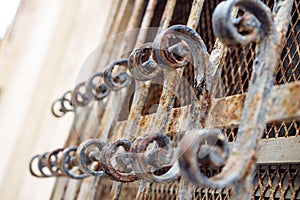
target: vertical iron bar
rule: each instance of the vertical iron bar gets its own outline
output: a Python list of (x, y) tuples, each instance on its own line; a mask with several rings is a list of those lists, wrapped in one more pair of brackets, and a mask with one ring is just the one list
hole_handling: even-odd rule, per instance
[[(147, 29), (150, 25), (155, 9), (158, 0), (150, 0), (148, 3), (142, 22), (138, 37), (136, 41), (135, 46), (136, 47), (140, 46), (144, 41), (146, 37), (147, 33)], [(128, 133), (131, 133), (130, 136), (135, 138), (137, 130), (137, 125), (136, 123), (138, 118), (132, 118), (129, 117), (126, 123), (125, 131), (122, 135), (123, 137), (128, 138)], [(121, 193), (122, 183), (120, 182), (114, 182), (112, 188), (111, 193), (110, 195), (111, 199), (119, 199), (120, 193)], [(139, 85), (138, 81), (135, 81), (135, 85)], [(131, 109), (129, 115), (135, 110)], [(134, 120), (129, 120), (132, 119)]]
[[(148, 81), (144, 83), (137, 83), (140, 85), (135, 92), (128, 120), (132, 120), (132, 122), (128, 122), (132, 124), (130, 131), (131, 132), (137, 133), (138, 128), (137, 124), (141, 116), (142, 110), (148, 94), (150, 88), (151, 82), (152, 81)], [(164, 12), (160, 22), (160, 26), (158, 30), (158, 33), (168, 27), (171, 21), (174, 11), (177, 0), (168, 0), (164, 10)], [(149, 189), (149, 182), (144, 181), (142, 180), (139, 187), (138, 191), (136, 195), (136, 199), (145, 199), (148, 194), (146, 193), (148, 187)], [(128, 129), (126, 129), (127, 134), (128, 133), (130, 132), (127, 132)]]

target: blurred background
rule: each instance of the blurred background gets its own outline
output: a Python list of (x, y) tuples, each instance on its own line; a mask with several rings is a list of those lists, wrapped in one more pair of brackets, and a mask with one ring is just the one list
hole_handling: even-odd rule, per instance
[(70, 113), (60, 119), (53, 117), (50, 111), (52, 102), (66, 91), (74, 87), (79, 72), (82, 65), (91, 52), (105, 40), (105, 28), (111, 6), (114, 1), (102, 0), (91, 0), (87, 1), (77, 0), (0, 0), (0, 131), (1, 135), (0, 146), (0, 199), (49, 199), (54, 184), (55, 178), (41, 179), (30, 176), (28, 165), (33, 155), (63, 146), (68, 134), (73, 118)]

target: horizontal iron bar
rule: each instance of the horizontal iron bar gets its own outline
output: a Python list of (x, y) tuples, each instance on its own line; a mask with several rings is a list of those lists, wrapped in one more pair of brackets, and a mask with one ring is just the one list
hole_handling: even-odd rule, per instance
[[(275, 86), (272, 90), (271, 94), (266, 106), (267, 106), (268, 110), (266, 118), (266, 122), (268, 123), (276, 121), (286, 121), (294, 119), (300, 119), (300, 82), (293, 82), (295, 83), (284, 84), (286, 85)], [(239, 125), (244, 105), (246, 94), (240, 94), (215, 100), (210, 112), (208, 124), (213, 127), (226, 128), (232, 127), (236, 127)]]
[[(268, 110), (266, 119), (266, 123), (274, 122), (279, 121), (288, 121), (296, 119), (300, 119), (300, 82), (293, 82), (295, 83), (284, 84), (286, 85), (275, 86), (272, 90), (269, 101), (267, 103)], [(213, 102), (212, 107), (210, 111), (209, 118), (207, 123), (207, 127), (222, 128), (231, 128), (238, 127), (241, 117), (244, 105), (246, 93), (217, 99)], [(168, 124), (167, 133), (178, 132), (184, 131), (188, 130), (187, 123), (190, 106), (184, 106), (177, 108), (173, 108), (170, 116), (171, 120)], [(152, 114), (141, 117), (139, 125), (140, 126), (139, 131), (145, 131), (150, 122), (154, 120), (155, 114)], [(121, 125), (127, 121), (119, 121), (117, 126), (123, 126)]]
[(263, 139), (259, 141), (259, 147), (257, 164), (264, 164), (295, 163), (300, 163), (300, 154), (298, 153), (294, 153), (299, 151), (300, 143), (300, 137), (298, 136), (291, 136), (293, 137), (284, 138), (284, 137), (280, 138), (268, 139)]

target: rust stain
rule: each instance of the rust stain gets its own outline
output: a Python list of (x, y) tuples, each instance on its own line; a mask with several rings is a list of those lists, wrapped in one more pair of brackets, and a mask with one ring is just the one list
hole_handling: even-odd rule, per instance
[(239, 124), (242, 114), (244, 106), (246, 95), (242, 94), (244, 95), (239, 95), (229, 98), (226, 99), (226, 117), (225, 115), (226, 120), (225, 124), (230, 125), (228, 126)]
[[(285, 97), (283, 102), (282, 105), (285, 109), (286, 114), (289, 116), (290, 116), (298, 112), (299, 112), (300, 104), (300, 88), (299, 84), (292, 84), (288, 89), (289, 94), (283, 96)], [(288, 97), (290, 98), (287, 98)], [(291, 103), (292, 102), (294, 103)]]
[(148, 116), (144, 116), (140, 121), (140, 122), (139, 126), (142, 127), (146, 126), (148, 124), (149, 118), (149, 114)]
[(225, 121), (226, 114), (224, 110), (226, 104), (226, 100), (225, 98), (223, 99), (217, 100), (216, 103), (213, 104), (209, 114), (209, 118), (210, 124), (213, 124), (217, 126), (223, 125)]

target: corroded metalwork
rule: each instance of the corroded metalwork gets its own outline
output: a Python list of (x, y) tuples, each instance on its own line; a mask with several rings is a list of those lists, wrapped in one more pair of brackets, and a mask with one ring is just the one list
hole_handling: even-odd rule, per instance
[(65, 113), (69, 112), (73, 112), (75, 111), (75, 107), (74, 109), (71, 98), (72, 94), (72, 91), (68, 91), (62, 96), (63, 97), (54, 101), (51, 107), (51, 111), (54, 116), (57, 117), (62, 117)]
[[(78, 147), (76, 154), (78, 162), (78, 165), (81, 170), (87, 174), (96, 176), (100, 176), (104, 175), (104, 173), (100, 166), (101, 164), (101, 152), (105, 144), (102, 140), (98, 139), (90, 139), (81, 143)], [(97, 166), (93, 166), (94, 163)]]
[(85, 87), (86, 83), (84, 82), (82, 82), (78, 84), (74, 89), (72, 93), (72, 104), (75, 106), (85, 106), (89, 104), (91, 100), (91, 99), (86, 93), (86, 91), (79, 91), (83, 88), (85, 90), (86, 88)]
[(106, 84), (100, 83), (95, 83), (95, 79), (99, 77), (103, 78), (103, 73), (101, 72), (96, 72), (89, 78), (86, 84), (86, 92), (89, 97), (95, 100), (99, 101), (105, 98), (109, 95), (110, 91), (108, 87), (108, 86), (104, 85)]
[(85, 174), (78, 166), (78, 162), (76, 156), (77, 147), (68, 147), (70, 148), (65, 148), (62, 153), (62, 155), (59, 161), (59, 167), (61, 171), (62, 171), (64, 175), (70, 178), (77, 179), (82, 179), (88, 177), (88, 174)]
[[(131, 161), (130, 154), (128, 154), (132, 145), (130, 140), (124, 138), (118, 140), (114, 142), (111, 142), (106, 145), (105, 146), (102, 152), (102, 158), (103, 166), (102, 164), (103, 169), (109, 177), (113, 180), (119, 181), (122, 182), (130, 182), (138, 180), (139, 178), (133, 170), (128, 167)], [(118, 166), (114, 167), (111, 160), (114, 154), (115, 154), (119, 147), (124, 147), (122, 148), (126, 151), (122, 153), (119, 153), (119, 155), (116, 160)], [(122, 169), (117, 169), (117, 168), (121, 168)]]
[(65, 148), (59, 148), (51, 152), (44, 154), (46, 155), (45, 158), (46, 165), (51, 173), (55, 176), (62, 176), (64, 175), (62, 171), (58, 166), (59, 166), (59, 158), (60, 158), (62, 153), (64, 149)]
[[(171, 140), (166, 136), (162, 134), (151, 134), (149, 135), (144, 135), (137, 138), (134, 143), (131, 150), (133, 154), (132, 165), (134, 171), (144, 180), (152, 182), (168, 182), (173, 180), (179, 176), (179, 171), (177, 165), (172, 166), (173, 150), (171, 146)], [(169, 168), (166, 173), (159, 175), (155, 175), (154, 172), (159, 169), (165, 168)], [(152, 142), (156, 142), (157, 146), (148, 152), (146, 152), (148, 147)]]
[(136, 80), (141, 81), (145, 81), (150, 80), (157, 76), (161, 70), (159, 66), (157, 64), (152, 58), (152, 43), (146, 43), (139, 48), (135, 49), (131, 54), (129, 58), (129, 65), (128, 65), (130, 72), (134, 77)]
[[(108, 65), (104, 71), (93, 74), (86, 83), (79, 83), (71, 93), (67, 93), (53, 104), (52, 109), (53, 114), (58, 117), (70, 111), (74, 111), (77, 106), (86, 106), (92, 100), (100, 101), (109, 95), (109, 91), (118, 91), (129, 86), (134, 77), (142, 87), (135, 94), (127, 125), (120, 121), (116, 126), (126, 125), (124, 138), (105, 143), (98, 139), (87, 140), (76, 147), (59, 149), (33, 157), (30, 163), (30, 170), (33, 175), (39, 177), (65, 176), (77, 179), (81, 179), (91, 175), (96, 176), (106, 176), (113, 180), (121, 182), (130, 182), (142, 180), (137, 198), (141, 198), (146, 192), (146, 184), (150, 182), (160, 183), (173, 181), (182, 174), (187, 181), (195, 185), (216, 188), (234, 187), (233, 199), (249, 199), (255, 164), (257, 160), (258, 145), (266, 121), (274, 121), (278, 119), (299, 118), (298, 101), (299, 84), (279, 87), (272, 89), (274, 69), (279, 59), (281, 46), (279, 41), (285, 30), (278, 33), (271, 11), (261, 1), (253, 0), (227, 0), (218, 5), (213, 15), (213, 28), (219, 40), (228, 47), (244, 46), (252, 42), (256, 43), (256, 54), (251, 81), (248, 93), (219, 99), (214, 99), (213, 89), (214, 79), (219, 70), (213, 60), (216, 55), (209, 57), (206, 47), (200, 36), (192, 29), (196, 27), (191, 21), (198, 21), (203, 1), (196, 1), (197, 13), (194, 9), (195, 17), (188, 23), (191, 28), (181, 25), (175, 25), (159, 33), (152, 43), (147, 43), (136, 49), (131, 53), (128, 59), (120, 59)], [(175, 95), (171, 93), (177, 90), (184, 67), (188, 64), (193, 65), (195, 74), (194, 85), (198, 93), (192, 97), (191, 105), (181, 108), (173, 108)], [(163, 73), (165, 74), (164, 86), (157, 113), (149, 116), (140, 117), (141, 107), (149, 90), (149, 81)], [(234, 127), (239, 126), (236, 142), (230, 146), (224, 134), (218, 129), (229, 126)], [(171, 148), (172, 143), (167, 133), (186, 131), (177, 148)], [(221, 172), (211, 177), (205, 176), (200, 170), (210, 168), (222, 168)], [(141, 130), (143, 136), (137, 137), (137, 127), (146, 122), (153, 122), (153, 127)], [(188, 191), (192, 191), (194, 186), (189, 188), (182, 178), (180, 191), (182, 199)], [(231, 13), (234, 7), (241, 9), (244, 14), (233, 20)], [(285, 106), (286, 100), (296, 98), (296, 104), (277, 110), (281, 106)], [(94, 83), (96, 78), (103, 78), (103, 83)], [(72, 93), (72, 100), (66, 97)], [(277, 106), (268, 109), (272, 103)], [(170, 122), (170, 114), (175, 118)], [(278, 93), (284, 94), (278, 98)], [(55, 109), (59, 103), (60, 109)]]
[(119, 65), (125, 67), (127, 70), (128, 66), (128, 59), (119, 59), (108, 65), (105, 69), (103, 73), (104, 81), (109, 88), (114, 91), (117, 91), (129, 85), (131, 81), (131, 78), (127, 72), (119, 70), (120, 71), (122, 71), (114, 75), (113, 72), (114, 68)]

